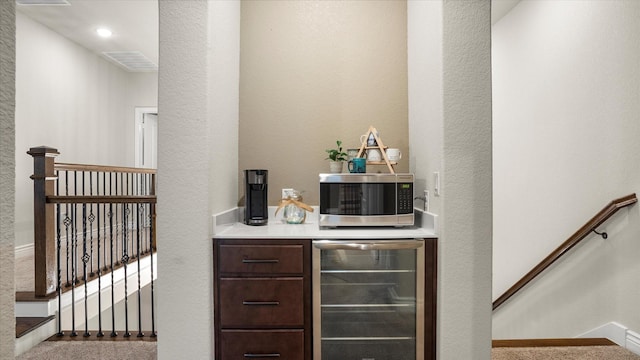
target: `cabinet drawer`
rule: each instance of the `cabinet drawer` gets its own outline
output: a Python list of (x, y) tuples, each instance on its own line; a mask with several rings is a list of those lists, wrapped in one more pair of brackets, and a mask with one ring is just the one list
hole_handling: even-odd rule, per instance
[(222, 328), (272, 327), (304, 326), (303, 278), (221, 278), (219, 284), (220, 323)]
[(304, 360), (304, 334), (303, 330), (284, 330), (262, 331), (224, 330), (221, 333), (221, 358), (225, 360), (264, 359), (272, 359)]
[(303, 271), (303, 245), (221, 245), (219, 248), (219, 271), (223, 274), (301, 274)]

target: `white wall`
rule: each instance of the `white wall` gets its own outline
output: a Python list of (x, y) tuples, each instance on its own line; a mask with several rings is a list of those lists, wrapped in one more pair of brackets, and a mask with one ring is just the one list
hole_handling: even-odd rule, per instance
[[(631, 0), (585, 1), (523, 1), (493, 27), (494, 157), (494, 300), (614, 198), (637, 192), (640, 185), (640, 122), (638, 118), (640, 111), (640, 2)], [(493, 319), (493, 338), (534, 337), (573, 337), (609, 321), (617, 321), (636, 331), (640, 330), (637, 302), (640, 297), (640, 263), (637, 259), (640, 249), (640, 213), (636, 205), (620, 212), (600, 228), (610, 234), (606, 241), (595, 235), (590, 236), (564, 260), (496, 312)]]
[[(317, 205), (319, 201), (318, 173), (329, 172), (326, 149), (334, 148), (337, 140), (343, 141), (343, 150), (361, 147), (360, 138), (372, 125), (378, 130), (384, 145), (402, 150), (404, 157), (395, 167), (396, 172), (408, 172), (409, 166), (407, 107), (407, 14), (406, 1), (242, 1), (241, 32), (239, 169), (269, 169), (269, 205), (277, 205), (281, 197), (281, 188), (293, 188), (302, 191), (305, 203)], [(367, 172), (388, 172), (387, 166), (368, 165)], [(240, 187), (244, 193), (244, 184), (240, 176)], [(295, 163), (295, 176), (290, 170)]]
[[(211, 216), (213, 209), (228, 209), (235, 206), (237, 165), (232, 156), (222, 161), (216, 157), (237, 152), (237, 135), (232, 134), (238, 126), (236, 111), (238, 102), (238, 44), (240, 36), (240, 3), (236, 1), (202, 1), (162, 0), (160, 4), (160, 49), (161, 61), (159, 73), (159, 154), (158, 215), (167, 221), (158, 221), (158, 245), (160, 252), (158, 259), (158, 329), (160, 336), (158, 342), (158, 359), (213, 359), (213, 314), (212, 241), (210, 235)], [(229, 135), (223, 142), (227, 152), (216, 142)]]
[(211, 113), (210, 140), (211, 145), (209, 158), (210, 184), (210, 201), (211, 215), (234, 207), (238, 200), (238, 175), (239, 151), (237, 151), (239, 142), (239, 112), (240, 40), (239, 31), (240, 5), (222, 1), (209, 2), (210, 44), (209, 106)]
[(31, 147), (44, 145), (57, 148), (60, 153), (56, 161), (63, 162), (121, 166), (134, 166), (134, 106), (157, 106), (157, 73), (140, 74), (129, 73), (18, 12), (16, 18), (16, 219), (16, 246), (33, 243), (33, 184), (29, 177), (33, 171), (32, 158), (25, 153)]
[(424, 2), (410, 1), (408, 5), (409, 71), (409, 104), (411, 160), (412, 171), (416, 172), (420, 185), (425, 186), (434, 194), (433, 171), (440, 171), (442, 194), (433, 200), (432, 209), (439, 217), (440, 232), (438, 238), (438, 342), (437, 357), (444, 359), (490, 359), (491, 321), (490, 303), (491, 281), (491, 233), (492, 221), (491, 192), (491, 104), (490, 5), (485, 1), (445, 1), (439, 2)]
[[(417, 196), (422, 196), (425, 189), (430, 191), (430, 211), (437, 214), (441, 213), (441, 198), (434, 195), (434, 172), (442, 171), (443, 153), (442, 145), (443, 127), (443, 113), (442, 72), (443, 68), (442, 47), (443, 32), (442, 25), (442, 1), (430, 1), (408, 0), (408, 78), (409, 100), (409, 137), (411, 149), (410, 164), (410, 171), (415, 174), (415, 192)], [(418, 207), (423, 205), (421, 201), (415, 201)]]
[(5, 354), (7, 358), (12, 358), (15, 351), (15, 312), (14, 246), (15, 236), (14, 232), (15, 184), (15, 53), (15, 1), (1, 1), (0, 6), (0, 164), (0, 354)]

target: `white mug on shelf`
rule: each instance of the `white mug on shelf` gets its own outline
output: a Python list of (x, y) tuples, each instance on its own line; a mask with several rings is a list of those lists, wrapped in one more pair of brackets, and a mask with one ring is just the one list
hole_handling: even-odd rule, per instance
[(382, 160), (382, 156), (379, 149), (370, 149), (368, 150), (367, 151), (367, 160), (370, 161), (380, 161)]
[(386, 150), (386, 152), (387, 158), (391, 161), (397, 161), (401, 159), (402, 158), (402, 154), (400, 150), (401, 149), (394, 148), (390, 148)]

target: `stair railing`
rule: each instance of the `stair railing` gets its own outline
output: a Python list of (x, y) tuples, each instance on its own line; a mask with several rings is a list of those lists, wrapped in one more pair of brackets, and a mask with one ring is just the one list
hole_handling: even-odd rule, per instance
[(598, 233), (597, 228), (622, 208), (629, 206), (637, 202), (637, 198), (635, 193), (613, 200), (564, 242), (518, 281), (493, 302), (493, 309), (494, 311), (501, 305), (523, 288), (530, 282), (551, 265), (584, 239), (592, 232), (605, 238), (606, 240), (608, 236), (606, 232)]
[[(142, 329), (142, 284), (150, 284), (151, 337), (155, 337), (154, 290), (155, 271), (154, 267), (156, 206), (156, 170), (137, 168), (55, 163), (55, 158), (59, 153), (56, 149), (44, 146), (31, 148), (28, 152), (34, 159), (34, 225), (35, 297), (47, 297), (58, 296), (58, 317), (62, 314), (63, 292), (70, 291), (71, 336), (76, 336), (76, 312), (84, 313), (84, 336), (89, 336), (89, 298), (88, 283), (96, 278), (98, 290), (92, 298), (97, 298), (98, 336), (104, 336), (102, 329), (102, 310), (111, 307), (111, 336), (117, 336), (115, 324), (123, 324), (122, 319), (115, 318), (116, 288), (124, 286), (123, 292), (125, 337), (129, 337), (129, 295), (137, 293), (138, 337), (144, 336)], [(102, 300), (102, 277), (110, 273), (111, 301)], [(132, 260), (137, 260), (134, 269), (129, 270), (137, 279), (137, 289), (128, 290), (128, 268), (133, 267)], [(76, 290), (81, 292), (84, 286), (84, 309), (76, 310)], [(114, 272), (122, 268), (124, 275), (114, 280)], [(62, 319), (58, 320), (58, 335), (62, 335)], [(145, 269), (140, 269), (143, 257), (146, 265)], [(151, 278), (142, 280), (143, 273)]]

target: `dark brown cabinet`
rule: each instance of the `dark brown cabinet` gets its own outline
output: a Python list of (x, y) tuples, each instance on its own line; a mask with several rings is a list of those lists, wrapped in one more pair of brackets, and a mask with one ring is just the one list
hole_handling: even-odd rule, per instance
[(266, 239), (215, 239), (214, 244), (214, 259), (215, 345), (216, 359), (227, 360), (254, 358), (275, 358), (297, 360), (311, 359), (311, 256), (309, 240)]
[[(224, 360), (268, 359), (307, 360), (313, 359), (312, 288), (312, 239), (237, 239), (214, 239), (214, 309), (215, 359)], [(424, 239), (424, 271), (421, 275), (424, 294), (421, 310), (424, 323), (420, 344), (423, 348), (424, 357), (419, 360), (435, 359), (436, 347), (437, 239)], [(362, 327), (367, 321), (353, 325)], [(341, 359), (350, 358), (342, 352)], [(322, 270), (318, 266), (315, 270), (317, 274)]]

